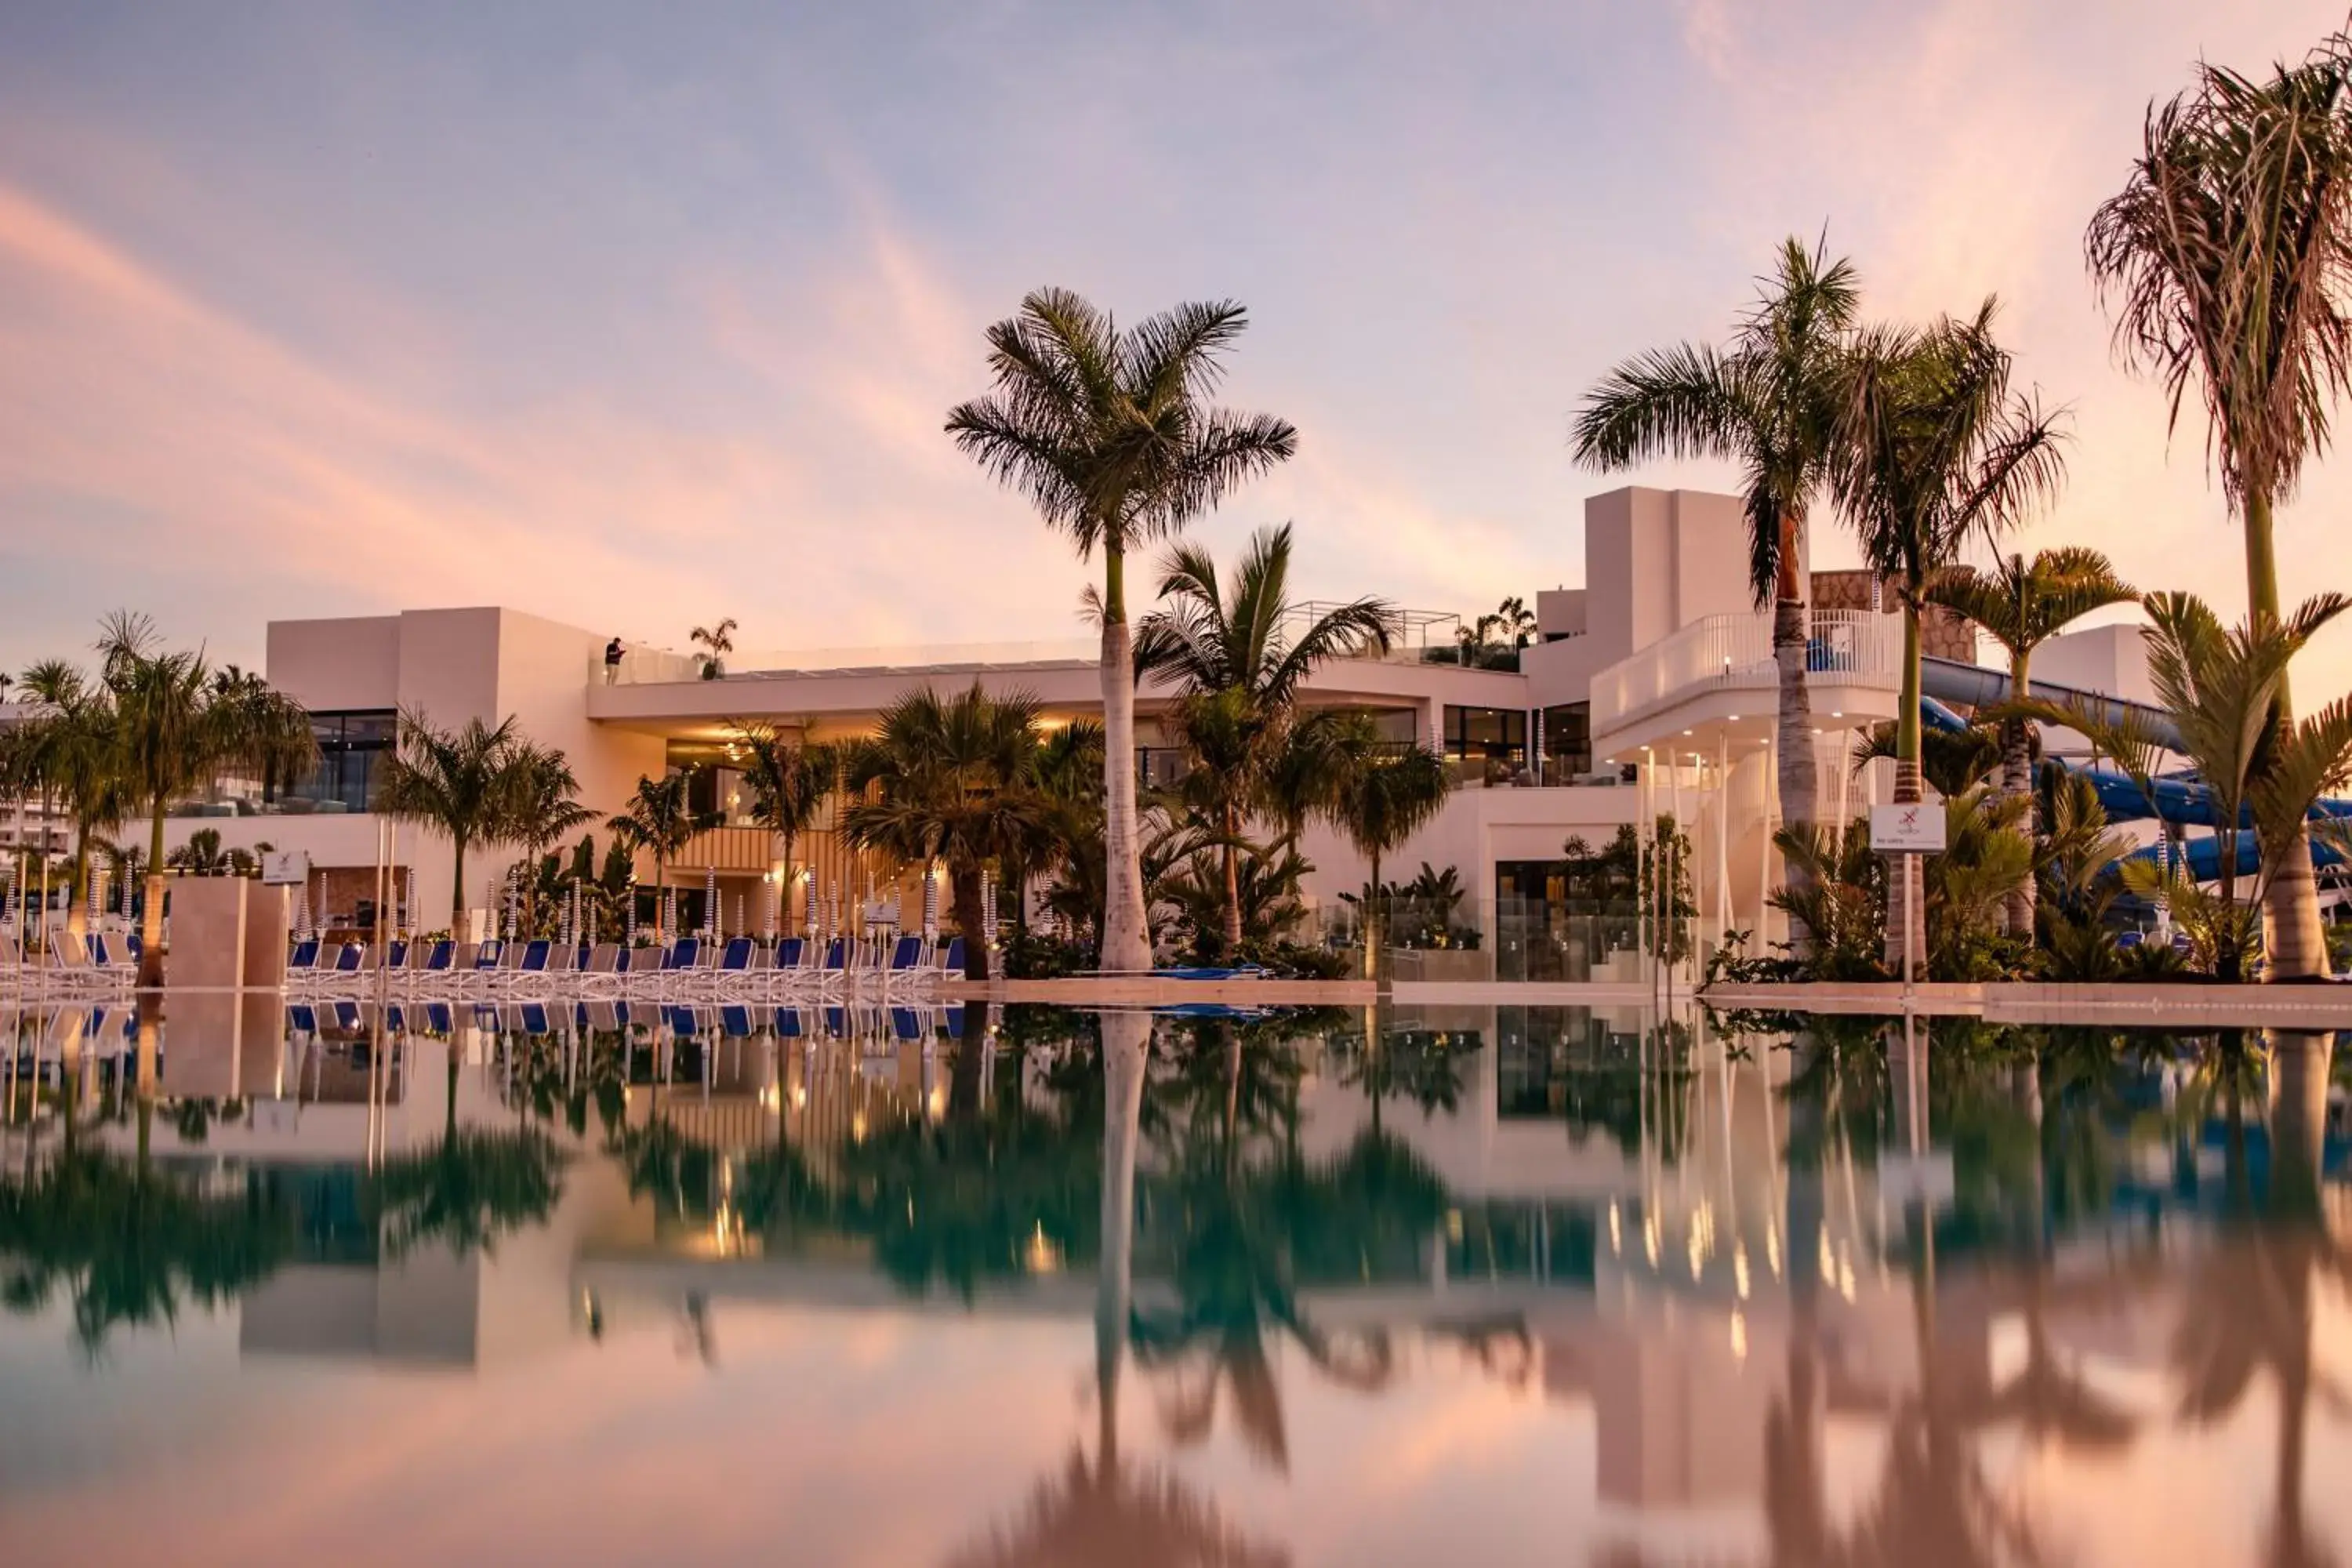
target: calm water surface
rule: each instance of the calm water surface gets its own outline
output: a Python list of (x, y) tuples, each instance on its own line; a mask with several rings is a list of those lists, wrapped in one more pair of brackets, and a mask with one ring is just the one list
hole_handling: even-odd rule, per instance
[(302, 1007), (220, 997), (175, 999), (173, 1016), (0, 1013), (8, 1061), (0, 1163), (0, 1562), (52, 1563), (2352, 1563), (2352, 1210), (2343, 1103), (2351, 1055), (2326, 1037), (2186, 1037), (1816, 1019), (1807, 1029), (1603, 1008), (1496, 1006), (1227, 1018), (1129, 1014)]

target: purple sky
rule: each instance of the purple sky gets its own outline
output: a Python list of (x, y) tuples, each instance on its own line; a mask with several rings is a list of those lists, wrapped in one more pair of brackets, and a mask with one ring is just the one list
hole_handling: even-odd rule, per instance
[[(1223, 549), (1257, 523), (1296, 520), (1308, 595), (1383, 594), (1414, 607), (1465, 611), (1581, 576), (1580, 499), (1616, 483), (1570, 465), (1563, 433), (1576, 398), (1616, 358), (1675, 338), (1720, 336), (1780, 236), (1822, 229), (1859, 264), (1874, 312), (1916, 316), (2000, 292), (2024, 376), (2075, 411), (2073, 480), (2061, 507), (2021, 542), (2094, 542), (2143, 585), (2194, 587), (2237, 613), (2242, 559), (2192, 426), (2168, 444), (2158, 393), (2116, 370), (2079, 256), (2084, 221), (2121, 180), (2148, 98), (2178, 90), (2199, 53), (2248, 68), (2303, 50), (2342, 18), (2339, 0), (1955, 0), (1948, 4), (1201, 5), (770, 7), (337, 5), (21, 5), (0, 17), (0, 669), (85, 647), (101, 613), (128, 604), (226, 656), (257, 661), (267, 618), (492, 601), (671, 645), (697, 620), (739, 616), (742, 647), (1074, 637), (1082, 571), (1065, 546), (955, 453), (939, 429), (947, 405), (982, 388), (981, 329), (1038, 283), (1063, 282), (1129, 316), (1186, 298), (1237, 297), (1254, 312), (1228, 395), (1300, 426), (1300, 458), (1202, 527)], [(2282, 521), (2286, 594), (2352, 584), (2333, 518), (2352, 497), (2341, 458), (2317, 467)], [(2352, 683), (2352, 635), (2333, 632), (2307, 661), (2311, 698)], [(1644, 482), (1725, 483), (1705, 466), (1641, 475)]]

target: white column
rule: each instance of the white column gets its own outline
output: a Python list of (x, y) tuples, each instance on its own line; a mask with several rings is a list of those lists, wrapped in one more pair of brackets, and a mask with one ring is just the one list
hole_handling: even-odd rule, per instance
[(1732, 926), (1732, 902), (1728, 867), (1729, 766), (1727, 757), (1727, 740), (1719, 734), (1717, 775), (1717, 809), (1716, 858), (1718, 869), (1717, 908), (1723, 929), (1727, 931)]
[(1759, 881), (1757, 933), (1758, 946), (1762, 947), (1766, 939), (1771, 841), (1777, 761), (1777, 738), (1768, 738), (1761, 752), (1763, 773), (1759, 781)]

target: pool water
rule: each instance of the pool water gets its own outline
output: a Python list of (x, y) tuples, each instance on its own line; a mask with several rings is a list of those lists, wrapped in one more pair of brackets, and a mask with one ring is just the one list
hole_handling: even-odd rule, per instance
[(0, 1562), (727, 1563), (2275, 1563), (2352, 1562), (2352, 1203), (2344, 1103), (2352, 1055), (2326, 1036), (2152, 1034), (1510, 1005), (1167, 1016), (1025, 1008), (807, 1013), (601, 1007), (298, 1008), (256, 996), (176, 999), (167, 1017), (98, 1009), (0, 1015)]

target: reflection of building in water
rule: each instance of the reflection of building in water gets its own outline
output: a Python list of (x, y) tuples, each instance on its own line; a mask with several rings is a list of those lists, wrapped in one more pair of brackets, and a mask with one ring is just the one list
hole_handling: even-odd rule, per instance
[[(1278, 1255), (1300, 1319), (1332, 1335), (1394, 1330), (1400, 1344), (1507, 1324), (1547, 1420), (1591, 1435), (1589, 1484), (1611, 1527), (1667, 1559), (1760, 1557), (1767, 1523), (1809, 1474), (1844, 1477), (1838, 1497), (1811, 1505), (1848, 1519), (1925, 1387), (1955, 1426), (1990, 1419), (2029, 1371), (2145, 1369), (2165, 1356), (2178, 1305), (2162, 1292), (2116, 1310), (2114, 1257), (2147, 1233), (2144, 1221), (2090, 1221), (2048, 1241), (2053, 1266), (2035, 1288), (1963, 1255), (1969, 1228), (1992, 1223), (1955, 1200), (1949, 1130), (1931, 1126), (1914, 1054), (1898, 1044), (1845, 1102), (1811, 1076), (1822, 1058), (1775, 1039), (1730, 1049), (1696, 1016), (1664, 1028), (1637, 1008), (1467, 1007), (1374, 1016), (1378, 1051), (1342, 1027), (1297, 1045), (1296, 1153), (1318, 1173), (1361, 1151), (1375, 1125), (1433, 1177), (1441, 1197), (1357, 1250)], [(157, 1156), (268, 1194), (298, 1215), (300, 1253), (245, 1300), (239, 1342), (249, 1354), (366, 1357), (415, 1366), (490, 1366), (604, 1330), (673, 1326), (698, 1301), (697, 1329), (724, 1348), (727, 1312), (744, 1304), (1088, 1317), (1097, 1300), (1092, 1258), (1039, 1230), (1027, 1272), (983, 1273), (969, 1290), (898, 1273), (885, 1237), (824, 1211), (783, 1224), (754, 1217), (793, 1174), (882, 1212), (908, 1175), (956, 1131), (950, 1097), (967, 1093), (1056, 1129), (1084, 1052), (989, 1053), (964, 1079), (943, 1019), (727, 1017), (711, 1008), (630, 1016), (608, 1006), (593, 1014), (460, 1009), (445, 1019), (405, 1016), (396, 1035), (332, 1009), (294, 1018), (278, 1058), (257, 1048), (278, 1026), (189, 1010), (170, 1019), (165, 1080), (243, 1097), (199, 1133), (159, 1115)], [(433, 1153), (451, 1123), (467, 1131), (546, 1126), (572, 1151), (552, 1213), (462, 1256), (436, 1237), (397, 1248), (370, 1173)], [(1148, 1313), (1175, 1292), (1185, 1215), (1148, 1179), (1134, 1231), (1134, 1300)], [(1172, 1184), (1182, 1131), (1173, 1093), (1144, 1143), (1147, 1174)], [(2029, 1132), (2042, 1112), (2031, 1073), (2005, 1093)], [(131, 1130), (110, 1124), (93, 1134), (128, 1150)], [(1166, 1052), (1158, 1069), (1173, 1090), (1183, 1065)], [(858, 1157), (896, 1145), (904, 1166)], [(1277, 1348), (1276, 1376), (1302, 1375)]]

